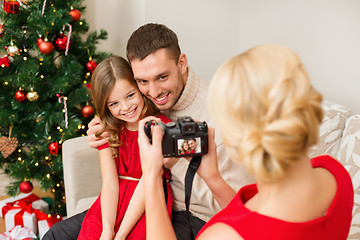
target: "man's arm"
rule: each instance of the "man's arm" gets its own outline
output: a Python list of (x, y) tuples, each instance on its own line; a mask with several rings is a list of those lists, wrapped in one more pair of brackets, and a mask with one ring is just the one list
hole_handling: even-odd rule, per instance
[(92, 148), (96, 148), (103, 145), (108, 142), (108, 138), (110, 135), (110, 133), (106, 131), (102, 134), (101, 133), (101, 138), (95, 136), (96, 133), (101, 130), (100, 119), (96, 117), (91, 120), (88, 125), (87, 136), (88, 134), (88, 142), (90, 147)]

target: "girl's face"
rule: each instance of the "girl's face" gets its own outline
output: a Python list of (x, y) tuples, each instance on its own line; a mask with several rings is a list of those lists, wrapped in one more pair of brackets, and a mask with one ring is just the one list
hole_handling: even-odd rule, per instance
[(183, 148), (185, 151), (189, 149), (189, 146), (187, 142), (184, 142), (183, 147)]
[(128, 79), (120, 79), (116, 81), (116, 82), (108, 98), (106, 103), (107, 107), (110, 111), (114, 117), (125, 122), (125, 127), (129, 130), (136, 131), (138, 128), (138, 122), (140, 118), (141, 113), (144, 106), (144, 101), (142, 96), (135, 84), (131, 84)]

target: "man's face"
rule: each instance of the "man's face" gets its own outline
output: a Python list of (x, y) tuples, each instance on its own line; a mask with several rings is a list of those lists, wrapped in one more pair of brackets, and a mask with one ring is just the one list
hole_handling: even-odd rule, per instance
[(195, 150), (197, 145), (196, 141), (192, 140), (189, 140), (189, 147), (193, 150)]
[(148, 98), (161, 110), (167, 110), (174, 106), (180, 96), (183, 89), (186, 83), (187, 77), (187, 60), (185, 55), (181, 53), (178, 63), (173, 59), (169, 58), (166, 49), (161, 49), (143, 59), (144, 60), (135, 59), (131, 61), (131, 64), (134, 75), (134, 77), (141, 92)]

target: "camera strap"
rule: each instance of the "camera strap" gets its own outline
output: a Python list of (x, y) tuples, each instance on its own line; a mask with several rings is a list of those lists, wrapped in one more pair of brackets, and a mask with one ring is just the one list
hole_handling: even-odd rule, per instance
[(200, 165), (202, 157), (200, 156), (194, 156), (191, 160), (188, 167), (185, 178), (185, 200), (187, 219), (188, 223), (190, 232), (190, 239), (194, 239), (194, 235), (191, 227), (190, 216), (190, 212), (189, 208), (191, 195), (193, 182), (194, 176), (198, 169)]

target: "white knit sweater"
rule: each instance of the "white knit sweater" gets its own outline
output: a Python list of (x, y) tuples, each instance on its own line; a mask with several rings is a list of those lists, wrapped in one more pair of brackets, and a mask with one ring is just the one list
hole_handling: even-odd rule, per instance
[[(166, 110), (162, 112), (174, 121), (181, 116), (190, 116), (197, 121), (206, 121), (208, 125), (213, 127), (213, 125), (209, 115), (207, 104), (207, 97), (209, 82), (201, 79), (189, 68), (188, 77), (185, 87), (178, 101), (170, 110)], [(254, 182), (254, 178), (245, 170), (245, 168), (230, 160), (226, 153), (219, 133), (215, 132), (216, 139), (219, 171), (227, 183), (231, 185), (236, 191), (241, 187)], [(207, 222), (210, 218), (220, 210), (220, 208), (206, 184), (198, 175), (195, 175), (193, 185), (190, 206), (190, 210), (192, 214)], [(174, 204), (173, 209), (177, 211), (185, 211), (185, 196), (184, 181), (186, 172), (188, 165), (188, 160), (181, 158), (171, 171), (172, 175), (171, 187), (172, 186), (174, 197)]]

